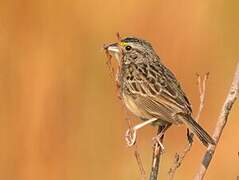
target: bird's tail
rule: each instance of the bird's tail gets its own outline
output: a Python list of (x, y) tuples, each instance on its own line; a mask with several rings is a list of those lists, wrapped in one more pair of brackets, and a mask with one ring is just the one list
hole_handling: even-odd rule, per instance
[(196, 135), (205, 146), (208, 147), (209, 144), (215, 145), (215, 142), (209, 134), (189, 115), (185, 115), (184, 113), (183, 118), (180, 118), (195, 135), (196, 133)]

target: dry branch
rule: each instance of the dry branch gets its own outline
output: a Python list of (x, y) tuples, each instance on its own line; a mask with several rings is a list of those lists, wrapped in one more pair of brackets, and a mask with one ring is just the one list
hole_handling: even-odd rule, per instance
[[(139, 170), (142, 180), (146, 180), (146, 175), (142, 160), (141, 156), (138, 149), (137, 142), (136, 140), (133, 146), (134, 151), (134, 155), (136, 159), (138, 166)], [(124, 109), (126, 114), (126, 118), (128, 125), (128, 127), (131, 131), (132, 129), (132, 127), (130, 119), (128, 117), (128, 112), (125, 108), (124, 106)]]
[[(149, 180), (157, 180), (159, 169), (160, 159), (160, 155), (161, 157), (162, 151), (161, 146), (157, 143), (155, 143), (153, 149), (153, 155), (152, 162), (151, 171), (150, 175)], [(160, 126), (159, 125), (157, 135), (161, 134), (159, 133), (164, 129), (162, 128), (164, 127)], [(161, 142), (163, 142), (163, 137), (164, 137), (163, 135), (160, 139)]]
[[(193, 133), (192, 133), (188, 131), (188, 143), (185, 147), (182, 153), (176, 153), (174, 159), (173, 163), (171, 167), (168, 172), (169, 180), (171, 180), (174, 178), (176, 171), (180, 166), (181, 165), (183, 160), (187, 154), (191, 149), (193, 141)], [(207, 73), (204, 77), (202, 82), (201, 75), (200, 77), (197, 73), (198, 78), (197, 80), (198, 84), (200, 99), (200, 103), (198, 112), (196, 117), (195, 120), (196, 121), (198, 122), (199, 119), (203, 108), (204, 106), (205, 99), (206, 85), (206, 81), (208, 78), (209, 73)]]
[[(133, 144), (134, 155), (136, 159), (139, 169), (142, 180), (146, 180), (146, 174), (143, 165), (142, 159), (140, 153), (138, 149), (137, 142), (135, 142), (134, 146)], [(115, 71), (111, 61), (112, 57), (107, 50), (105, 53), (107, 60), (106, 64), (109, 70), (111, 79), (114, 80), (115, 75)], [(132, 127), (130, 119), (129, 118), (128, 119), (129, 115), (127, 110), (124, 105), (123, 107), (123, 111), (124, 109), (126, 119), (128, 124), (128, 127), (131, 131), (132, 129)], [(116, 92), (118, 93), (119, 88), (120, 88), (118, 83), (117, 76), (116, 79)], [(119, 42), (121, 38), (119, 33), (116, 34), (118, 40)], [(119, 94), (118, 97), (120, 101), (121, 99), (121, 98)]]
[(141, 177), (143, 180), (146, 180), (146, 175), (143, 165), (141, 156), (139, 152), (137, 144), (135, 143), (133, 147), (134, 147), (134, 155), (136, 159), (139, 169)]
[(239, 61), (237, 64), (236, 71), (234, 75), (234, 78), (228, 94), (223, 106), (216, 125), (213, 135), (213, 139), (215, 140), (216, 144), (217, 145), (209, 145), (209, 146), (205, 154), (198, 170), (194, 179), (195, 180), (202, 180), (204, 177), (211, 161), (213, 157), (215, 150), (220, 138), (224, 128), (227, 122), (229, 114), (233, 105), (237, 98), (239, 93)]

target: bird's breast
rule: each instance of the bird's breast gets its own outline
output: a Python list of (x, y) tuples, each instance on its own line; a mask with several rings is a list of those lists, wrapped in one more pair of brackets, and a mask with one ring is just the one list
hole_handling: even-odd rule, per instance
[(134, 97), (126, 93), (125, 94), (123, 90), (122, 94), (122, 98), (124, 102), (125, 105), (129, 111), (130, 111), (135, 115), (142, 118), (150, 118), (148, 114), (149, 113), (145, 113), (147, 112), (143, 110), (145, 109), (140, 108), (136, 101)]

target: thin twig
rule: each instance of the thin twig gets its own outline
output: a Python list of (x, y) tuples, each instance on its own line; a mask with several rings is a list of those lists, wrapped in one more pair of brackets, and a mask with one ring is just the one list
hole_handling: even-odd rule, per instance
[(233, 105), (237, 98), (239, 93), (239, 61), (237, 64), (236, 70), (233, 81), (226, 99), (224, 103), (215, 128), (213, 135), (213, 139), (215, 140), (216, 144), (217, 145), (209, 145), (209, 146), (205, 154), (198, 170), (194, 179), (195, 180), (202, 180), (204, 177), (211, 161), (213, 157), (215, 150), (220, 138), (224, 128), (227, 122), (229, 114)]
[(133, 147), (134, 149), (134, 155), (136, 159), (139, 169), (141, 177), (143, 180), (146, 180), (146, 173), (144, 169), (141, 156), (139, 152), (137, 144), (135, 143)]
[[(142, 179), (145, 180), (146, 180), (146, 174), (143, 165), (141, 156), (138, 149), (137, 142), (135, 142), (135, 144), (133, 146), (134, 151), (134, 155), (136, 159), (139, 169), (141, 176)], [(105, 53), (107, 60), (106, 64), (108, 68), (110, 73), (110, 77), (111, 77), (113, 81), (115, 75), (116, 77), (117, 75), (115, 73), (114, 69), (111, 62), (112, 57), (108, 51), (105, 51)], [(125, 107), (124, 105), (123, 107), (126, 117), (126, 121), (127, 119), (129, 129), (132, 129), (132, 127), (130, 119), (128, 117), (128, 112)], [(117, 94), (120, 87), (118, 82), (117, 77), (116, 78), (116, 88)], [(121, 39), (121, 37), (119, 33), (117, 33), (116, 36), (118, 41), (122, 40)], [(121, 98), (119, 94), (118, 97), (121, 101)]]
[[(161, 157), (162, 151), (161, 146), (157, 143), (155, 143), (153, 149), (153, 155), (152, 162), (151, 171), (150, 175), (149, 180), (157, 180), (159, 169), (160, 159), (160, 155)], [(164, 129), (162, 128), (164, 127), (160, 126), (159, 125), (157, 135), (161, 134), (159, 133)], [(160, 139), (161, 142), (163, 142), (163, 137), (164, 137), (163, 135)]]
[[(188, 135), (189, 140), (182, 153), (176, 153), (174, 159), (173, 163), (170, 169), (169, 170), (168, 174), (169, 176), (169, 180), (171, 180), (174, 178), (176, 171), (180, 166), (181, 165), (183, 160), (187, 154), (191, 149), (193, 141), (193, 134), (191, 131)], [(198, 78), (197, 80), (198, 84), (199, 93), (200, 97), (200, 103), (198, 112), (196, 117), (195, 120), (196, 121), (198, 122), (199, 119), (204, 106), (205, 99), (206, 87), (206, 81), (208, 78), (209, 73), (207, 73), (202, 80), (201, 76), (197, 74)]]
[[(146, 180), (146, 173), (144, 168), (143, 165), (142, 159), (138, 149), (137, 142), (136, 140), (134, 146), (133, 144), (134, 155), (136, 159), (139, 169), (140, 174), (142, 179), (145, 180)], [(128, 117), (128, 112), (125, 107), (124, 108), (126, 114), (126, 118), (128, 125), (128, 127), (131, 131), (132, 129), (132, 127), (130, 119)]]
[(116, 36), (117, 40), (120, 42), (122, 38), (121, 37), (120, 33), (118, 32), (117, 31)]
[(204, 74), (203, 82), (201, 84), (201, 78), (202, 77), (198, 76), (198, 84), (200, 99), (200, 103), (198, 112), (196, 118), (195, 116), (195, 121), (197, 121), (198, 122), (202, 111), (205, 103), (205, 99), (206, 87), (206, 82), (208, 78), (209, 74), (208, 72), (205, 76)]

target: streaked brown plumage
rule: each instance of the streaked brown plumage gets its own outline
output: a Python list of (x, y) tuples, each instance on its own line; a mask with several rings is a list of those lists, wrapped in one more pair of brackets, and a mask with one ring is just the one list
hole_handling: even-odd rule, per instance
[(203, 128), (194, 121), (191, 115), (192, 112), (191, 105), (173, 73), (165, 66), (161, 63), (160, 59), (150, 44), (143, 40), (133, 37), (127, 37), (119, 42), (106, 46), (106, 50), (113, 54), (117, 58), (119, 65), (119, 70), (117, 76), (117, 80), (119, 84), (122, 98), (127, 108), (138, 117), (143, 120), (148, 120), (154, 118), (158, 119), (152, 124), (163, 126), (167, 125), (184, 123), (193, 133), (195, 133), (205, 146), (209, 144), (214, 144), (214, 141)]

